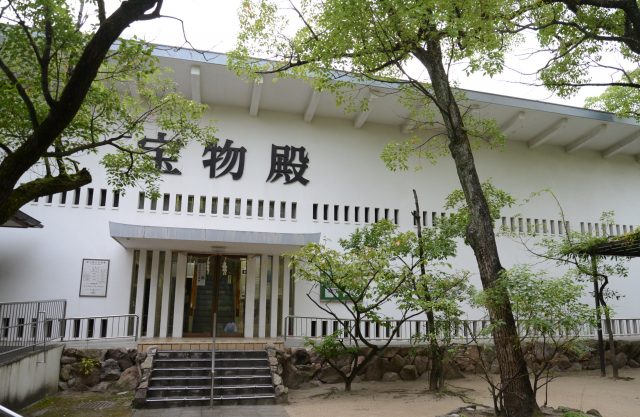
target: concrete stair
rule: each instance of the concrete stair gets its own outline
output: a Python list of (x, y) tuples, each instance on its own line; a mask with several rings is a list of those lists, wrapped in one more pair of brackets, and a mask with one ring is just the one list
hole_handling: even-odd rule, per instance
[[(211, 396), (211, 351), (159, 351), (155, 354), (146, 397), (143, 407), (154, 408), (177, 407), (195, 405), (209, 405)], [(275, 404), (275, 392), (266, 351), (245, 351), (225, 350), (227, 351), (216, 351), (213, 400), (215, 405), (230, 405)]]

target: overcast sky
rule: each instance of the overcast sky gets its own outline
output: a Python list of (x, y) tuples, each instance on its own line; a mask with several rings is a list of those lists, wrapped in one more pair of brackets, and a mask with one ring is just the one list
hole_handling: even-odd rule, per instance
[[(226, 52), (233, 49), (239, 28), (237, 13), (241, 0), (166, 0), (163, 6), (163, 14), (183, 20), (187, 39), (196, 49), (219, 52)], [(539, 59), (535, 62), (529, 58), (525, 63), (524, 58), (532, 49), (525, 44), (508, 57), (507, 66), (516, 70), (508, 70), (492, 79), (478, 75), (468, 77), (458, 72), (456, 78), (462, 88), (572, 105), (582, 107), (584, 98), (601, 93), (602, 88), (584, 88), (577, 96), (565, 100), (553, 95), (543, 88), (523, 84), (522, 82), (535, 83), (535, 78), (523, 76), (517, 72), (529, 71), (544, 62)], [(185, 47), (182, 25), (178, 20), (164, 18), (160, 20), (136, 23), (125, 33), (126, 38), (135, 35), (154, 43)]]

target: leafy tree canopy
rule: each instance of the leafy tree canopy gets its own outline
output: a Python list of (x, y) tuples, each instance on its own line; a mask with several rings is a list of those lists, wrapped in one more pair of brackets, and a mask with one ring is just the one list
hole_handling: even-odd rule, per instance
[(635, 0), (553, 0), (545, 1), (532, 0), (520, 2), (521, 9), (516, 18), (518, 30), (535, 29), (541, 48), (541, 52), (549, 55), (548, 62), (538, 71), (542, 83), (563, 97), (575, 94), (582, 86), (610, 86), (604, 94), (587, 100), (586, 105), (593, 108), (617, 113), (622, 116), (638, 118), (638, 91), (640, 84), (638, 69), (640, 62), (640, 8)]
[(138, 147), (137, 141), (145, 137), (145, 129), (152, 127), (169, 135), (164, 151), (167, 157), (175, 156), (190, 139), (208, 143), (214, 140), (214, 128), (200, 126), (198, 121), (205, 107), (181, 96), (152, 53), (152, 46), (138, 39), (117, 39), (122, 31), (132, 22), (159, 18), (162, 1), (134, 0), (124, 2), (108, 16), (103, 0), (68, 2), (61, 0), (6, 0), (0, 8), (0, 155), (0, 224), (25, 203), (37, 197), (74, 189), (91, 182), (91, 175), (78, 159), (79, 155), (100, 153), (110, 183), (115, 189), (123, 191), (126, 187), (139, 186), (151, 194), (156, 193), (159, 172), (149, 152)]

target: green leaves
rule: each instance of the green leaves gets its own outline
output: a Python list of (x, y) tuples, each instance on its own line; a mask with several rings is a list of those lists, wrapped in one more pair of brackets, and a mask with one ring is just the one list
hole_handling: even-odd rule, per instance
[(562, 277), (552, 278), (546, 276), (544, 272), (532, 270), (530, 266), (519, 265), (504, 271), (501, 277), (492, 288), (479, 293), (474, 300), (476, 305), (483, 306), (499, 303), (506, 292), (509, 296), (514, 314), (522, 335), (526, 336), (547, 337), (554, 338), (569, 335), (574, 336), (579, 327), (593, 322), (594, 318), (593, 310), (587, 305), (581, 302), (584, 292), (583, 286), (572, 279), (570, 274)]
[[(80, 108), (39, 162), (52, 168), (42, 175), (54, 177), (81, 169), (77, 156), (89, 153), (100, 153), (110, 185), (121, 191), (130, 186), (139, 186), (150, 195), (156, 192), (160, 173), (157, 168), (136, 144), (150, 130), (165, 131), (170, 140), (165, 146), (165, 156), (176, 156), (187, 143), (193, 140), (204, 144), (215, 141), (215, 129), (210, 126), (200, 126), (199, 121), (206, 107), (188, 100), (178, 93), (175, 84), (159, 66), (157, 58), (153, 56), (153, 47), (145, 42), (134, 38), (119, 40), (109, 51), (89, 89)], [(33, 136), (41, 123), (55, 111), (65, 108), (69, 103), (63, 102), (63, 93), (72, 80), (76, 66), (98, 28), (98, 24), (86, 24), (87, 14), (96, 13), (94, 2), (83, 2), (84, 8), (81, 14), (77, 4), (60, 0), (16, 0), (0, 15), (0, 57), (4, 68), (0, 75), (0, 145), (13, 154)], [(0, 164), (7, 157), (6, 153), (1, 153)]]

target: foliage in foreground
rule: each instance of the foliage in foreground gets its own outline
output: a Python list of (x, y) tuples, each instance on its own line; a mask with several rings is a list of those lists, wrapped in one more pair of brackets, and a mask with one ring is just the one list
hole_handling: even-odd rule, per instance
[(152, 134), (166, 133), (166, 142), (160, 145), (165, 159), (173, 159), (190, 139), (208, 144), (215, 140), (213, 128), (198, 124), (205, 107), (186, 99), (178, 93), (174, 84), (159, 66), (151, 45), (137, 39), (118, 39), (122, 31), (135, 21), (159, 18), (163, 1), (135, 0), (123, 2), (108, 16), (103, 1), (14, 0), (0, 7), (0, 147), (0, 225), (26, 203), (38, 197), (72, 190), (92, 182), (92, 175), (83, 164), (83, 155), (99, 154), (108, 179), (115, 190), (124, 191), (127, 187), (138, 186), (155, 196), (162, 164), (154, 160), (155, 151), (140, 148), (137, 142)]

